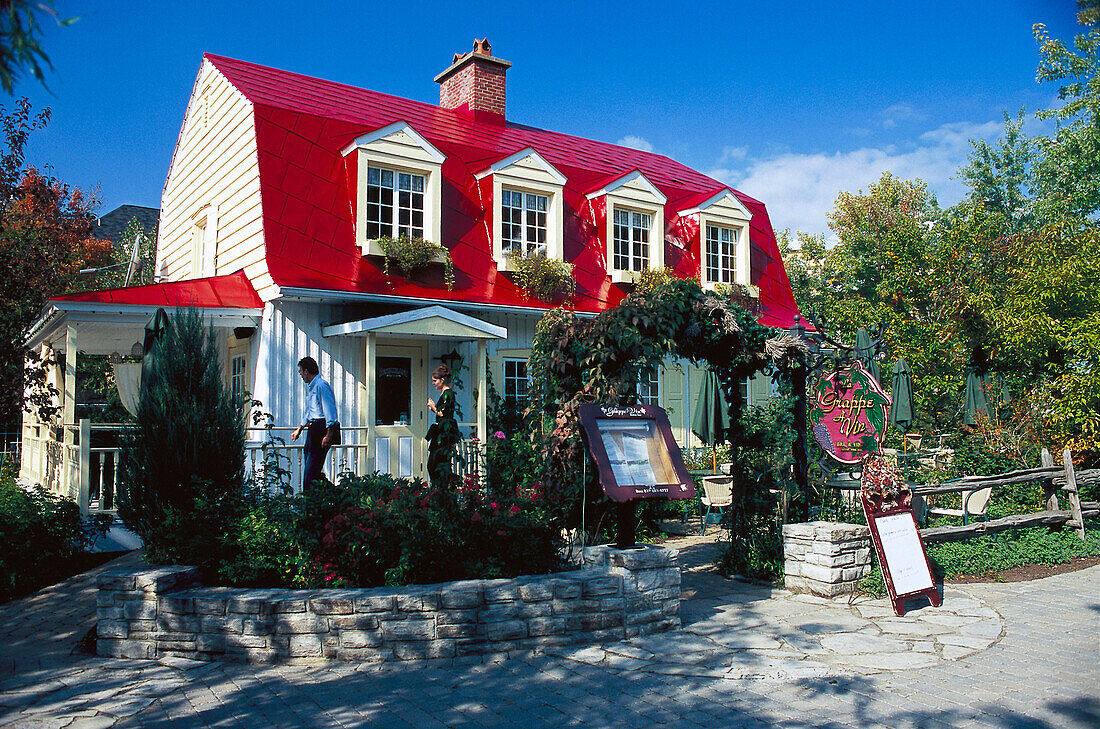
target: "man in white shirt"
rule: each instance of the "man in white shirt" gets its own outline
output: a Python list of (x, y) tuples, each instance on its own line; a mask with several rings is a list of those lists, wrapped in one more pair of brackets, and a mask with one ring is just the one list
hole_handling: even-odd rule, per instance
[(320, 376), (317, 362), (310, 356), (301, 359), (298, 364), (299, 374), (307, 386), (307, 397), (302, 422), (291, 434), (291, 441), (295, 440), (306, 430), (305, 461), (303, 479), (303, 489), (312, 486), (314, 482), (323, 478), (322, 469), (331, 445), (339, 445), (339, 423), (337, 417), (334, 393), (329, 383)]

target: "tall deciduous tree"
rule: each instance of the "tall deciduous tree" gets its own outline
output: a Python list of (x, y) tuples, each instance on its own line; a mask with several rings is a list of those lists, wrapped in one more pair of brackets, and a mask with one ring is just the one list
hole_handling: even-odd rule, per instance
[(1039, 112), (1038, 117), (1055, 120), (1057, 128), (1053, 135), (1036, 139), (1042, 153), (1035, 169), (1039, 208), (1045, 222), (1051, 222), (1065, 216), (1086, 218), (1100, 212), (1100, 72), (1100, 0), (1079, 0), (1078, 23), (1086, 30), (1075, 37), (1070, 46), (1050, 36), (1044, 24), (1034, 25), (1034, 32), (1041, 58), (1037, 73), (1038, 82), (1059, 84), (1059, 98), (1066, 103), (1059, 108)]
[(23, 99), (10, 111), (0, 107), (0, 211), (0, 291), (0, 423), (11, 426), (18, 420), (24, 401), (24, 336), (48, 298), (64, 291), (84, 264), (106, 254), (110, 245), (93, 237), (95, 198), (25, 165), (24, 149), (29, 135), (48, 124), (49, 110), (33, 115), (29, 101)]

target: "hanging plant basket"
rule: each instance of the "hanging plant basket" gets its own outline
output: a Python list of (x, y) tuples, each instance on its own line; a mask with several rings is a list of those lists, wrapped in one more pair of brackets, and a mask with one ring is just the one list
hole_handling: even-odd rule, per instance
[(526, 255), (516, 252), (507, 254), (508, 264), (505, 268), (510, 274), (514, 283), (525, 290), (536, 299), (549, 303), (570, 298), (576, 294), (576, 282), (573, 276), (573, 266), (561, 260), (548, 258), (542, 253)]
[(368, 241), (363, 252), (367, 255), (380, 255), (383, 259), (383, 269), (386, 276), (390, 276), (391, 265), (404, 277), (408, 278), (434, 264), (442, 264), (444, 268), (444, 280), (448, 290), (453, 289), (455, 280), (453, 264), (449, 251), (444, 247), (419, 237), (409, 237), (405, 236), (395, 239), (387, 236)]

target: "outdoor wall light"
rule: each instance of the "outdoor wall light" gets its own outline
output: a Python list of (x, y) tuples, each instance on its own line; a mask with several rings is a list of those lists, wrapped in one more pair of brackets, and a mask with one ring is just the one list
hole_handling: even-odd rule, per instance
[(458, 372), (463, 362), (463, 358), (454, 347), (451, 351), (436, 358), (449, 368), (453, 372)]

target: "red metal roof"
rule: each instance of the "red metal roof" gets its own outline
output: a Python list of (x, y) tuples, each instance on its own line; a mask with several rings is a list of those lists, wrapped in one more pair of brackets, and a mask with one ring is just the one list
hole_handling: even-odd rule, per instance
[[(271, 277), (280, 287), (295, 287), (546, 308), (497, 271), (475, 173), (506, 156), (531, 146), (568, 179), (564, 189), (566, 260), (573, 264), (578, 287), (574, 306), (581, 311), (598, 311), (618, 303), (626, 291), (607, 276), (601, 200), (588, 201), (583, 194), (636, 169), (666, 194), (666, 263), (683, 277), (699, 277), (698, 225), (693, 239), (677, 239), (675, 231), (691, 229), (678, 223), (676, 212), (727, 187), (723, 184), (664, 156), (508, 122), (503, 125), (482, 123), (462, 112), (209, 54), (205, 56), (254, 106), (267, 261)], [(443, 153), (442, 244), (450, 250), (457, 277), (453, 292), (442, 286), (442, 275), (431, 270), (422, 281), (384, 275), (381, 262), (362, 255), (354, 237), (355, 167), (346, 163), (340, 152), (358, 136), (403, 120)], [(761, 288), (762, 323), (789, 327), (797, 310), (764, 204), (734, 190), (753, 215), (751, 231), (752, 282)]]
[(53, 298), (49, 301), (86, 302), (162, 307), (240, 308), (249, 309), (263, 309), (263, 302), (242, 270), (233, 274), (181, 281), (64, 295)]

